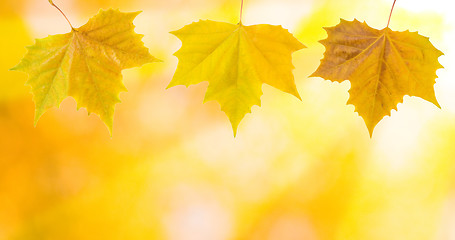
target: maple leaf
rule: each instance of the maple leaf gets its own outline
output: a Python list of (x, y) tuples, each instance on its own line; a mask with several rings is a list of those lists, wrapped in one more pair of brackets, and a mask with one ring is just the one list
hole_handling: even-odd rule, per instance
[(123, 13), (117, 10), (110, 9), (101, 11), (80, 28), (74, 29), (69, 33), (49, 36), (43, 39), (37, 39), (35, 45), (27, 47), (28, 52), (19, 64), (10, 70), (24, 71), (30, 75), (26, 85), (31, 85), (36, 108), (35, 113), (35, 125), (45, 111), (54, 106), (58, 107), (62, 100), (68, 96), (72, 96), (79, 103), (77, 108), (86, 107), (89, 114), (92, 112), (98, 114), (112, 134), (112, 129), (114, 109), (115, 104), (120, 102), (119, 93), (126, 90), (122, 80), (121, 70), (134, 67), (159, 60), (151, 56), (141, 40), (143, 36), (134, 32), (133, 20), (140, 12)]
[(236, 25), (228, 23), (203, 20), (190, 24), (177, 31), (171, 32), (182, 41), (182, 47), (174, 55), (180, 59), (173, 78), (168, 87), (179, 85), (187, 86), (205, 81), (209, 82), (204, 101), (215, 100), (219, 102), (222, 109), (230, 119), (235, 137), (238, 125), (246, 113), (250, 113), (253, 105), (260, 105), (260, 98), (262, 94), (261, 84), (265, 83), (300, 98), (296, 88), (292, 72), (293, 68), (291, 54), (295, 51), (306, 47), (280, 26), (276, 26), (264, 24), (245, 26), (240, 23)]
[(435, 71), (443, 66), (437, 60), (443, 53), (434, 47), (427, 37), (422, 36), (415, 32), (404, 31), (404, 32), (393, 31), (388, 27), (378, 30), (356, 20), (348, 21), (341, 19), (340, 23), (333, 27), (325, 28), (329, 37), (320, 41), (326, 48), (323, 58), (319, 67), (311, 76), (316, 77), (321, 77), (328, 80), (340, 82), (347, 80), (351, 81), (350, 97), (347, 103), (354, 105), (356, 110), (365, 122), (371, 137), (375, 126), (384, 116), (389, 115), (392, 109), (397, 109), (397, 104), (402, 102), (404, 95), (420, 97), (440, 107), (435, 96), (433, 85), (437, 76)]

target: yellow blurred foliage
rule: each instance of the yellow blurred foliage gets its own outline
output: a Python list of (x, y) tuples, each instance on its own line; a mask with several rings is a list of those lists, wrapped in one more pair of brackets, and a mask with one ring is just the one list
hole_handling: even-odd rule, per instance
[[(378, 125), (371, 140), (361, 118), (354, 111), (354, 107), (347, 105), (349, 82), (333, 83), (317, 78), (306, 78), (318, 65), (325, 48), (316, 41), (326, 37), (322, 27), (337, 25), (339, 18), (364, 20), (377, 29), (385, 26), (392, 1), (307, 1), (285, 0), (279, 2), (291, 9), (311, 8), (291, 32), (309, 48), (294, 54), (295, 78), (302, 101), (267, 86), (263, 86), (262, 107), (252, 107), (252, 113), (246, 116), (239, 128), (238, 136), (234, 139), (227, 119), (216, 102), (201, 103), (207, 84), (166, 89), (177, 66), (177, 58), (170, 55), (180, 47), (180, 41), (168, 33), (201, 18), (209, 17), (219, 21), (235, 21), (239, 4), (234, 1), (177, 0), (173, 1), (105, 1), (67, 1), (64, 6), (76, 6), (65, 10), (77, 20), (95, 14), (99, 8), (120, 7), (122, 11), (144, 10), (135, 22), (137, 32), (145, 34), (144, 43), (165, 62), (155, 68), (147, 66), (123, 71), (127, 92), (119, 95), (122, 101), (116, 108), (114, 130), (112, 139), (96, 115), (87, 116), (85, 108), (77, 111), (74, 99), (65, 99), (59, 109), (53, 108), (33, 127), (34, 104), (23, 74), (8, 71), (25, 53), (25, 46), (33, 44), (32, 39), (62, 32), (49, 30), (66, 22), (59, 14), (42, 16), (41, 11), (25, 8), (31, 4), (47, 6), (47, 1), (38, 2), (30, 1), (0, 1), (1, 51), (0, 74), (0, 239), (15, 240), (42, 239), (50, 240), (73, 239), (246, 240), (357, 240), (374, 239), (455, 240), (455, 170), (455, 113), (450, 111), (455, 85), (450, 83), (455, 77), (451, 46), (443, 49), (447, 56), (441, 57), (445, 69), (436, 83), (436, 95), (446, 99), (439, 110), (421, 100), (406, 97), (404, 102)], [(390, 26), (395, 30), (420, 30), (437, 46), (450, 46), (455, 32), (440, 25), (451, 21), (449, 1), (435, 0), (446, 11), (415, 13), (401, 7), (399, 0)], [(267, 0), (245, 1), (245, 17), (258, 9), (253, 6), (267, 5)], [(438, 84), (443, 84), (445, 91), (438, 91)], [(285, 16), (287, 12), (276, 12), (276, 16)], [(246, 17), (251, 23), (260, 20)], [(425, 4), (423, 0), (413, 4)]]
[(0, 67), (3, 71), (0, 71), (0, 102), (6, 101), (11, 99), (23, 97), (31, 91), (25, 85), (25, 83), (27, 76), (17, 72), (7, 71), (11, 68), (22, 58), (25, 52), (25, 46), (31, 42), (31, 40), (24, 23), (20, 18), (16, 16), (17, 17), (3, 18), (0, 17), (0, 31), (8, 33), (0, 38), (0, 52), (2, 52), (2, 58), (0, 58)]

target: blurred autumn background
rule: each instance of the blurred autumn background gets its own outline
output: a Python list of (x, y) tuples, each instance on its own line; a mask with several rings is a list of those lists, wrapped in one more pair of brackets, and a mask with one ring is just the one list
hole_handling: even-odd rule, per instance
[(124, 82), (129, 91), (120, 95), (122, 102), (116, 108), (112, 138), (97, 115), (88, 116), (85, 108), (77, 111), (75, 101), (68, 97), (60, 106), (45, 113), (35, 129), (33, 125), (34, 105), (25, 73), (7, 71), (19, 62), (34, 39), (70, 31), (67, 21), (45, 0), (0, 0), (0, 239), (147, 239), (180, 240), (296, 240), (369, 239), (455, 240), (455, 19), (450, 0), (398, 0), (390, 26), (394, 30), (412, 30), (429, 37), (432, 43), (446, 54), (439, 59), (445, 69), (438, 70), (435, 90), (442, 110), (419, 98), (405, 97), (404, 102), (378, 125), (371, 140), (363, 121), (351, 105), (347, 106), (349, 82), (333, 83), (317, 78), (307, 78), (317, 67), (325, 48), (316, 41), (327, 37), (322, 27), (337, 25), (341, 19), (366, 21), (370, 26), (381, 29), (386, 25), (393, 0), (245, 0), (243, 23), (249, 25), (260, 23), (282, 25), (308, 47), (293, 54), (296, 83), (303, 101), (268, 86), (263, 86), (262, 107), (254, 107), (241, 123), (237, 137), (233, 138), (230, 123), (216, 102), (201, 103), (207, 84), (165, 89), (176, 69), (177, 58), (171, 55), (181, 46), (180, 41), (168, 32), (200, 19), (238, 23), (240, 0), (55, 0), (75, 26), (81, 26), (101, 8), (118, 8), (122, 11), (143, 11), (134, 22), (151, 54), (165, 61), (123, 71)]

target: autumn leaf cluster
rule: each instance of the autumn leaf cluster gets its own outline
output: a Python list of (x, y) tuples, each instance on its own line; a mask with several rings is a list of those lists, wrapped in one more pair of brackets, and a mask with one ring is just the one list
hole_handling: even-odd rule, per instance
[[(97, 114), (112, 133), (114, 109), (119, 100), (119, 93), (126, 90), (122, 80), (121, 70), (160, 61), (151, 55), (141, 40), (142, 36), (134, 32), (133, 20), (140, 12), (126, 13), (111, 9), (101, 11), (80, 28), (72, 28), (70, 33), (55, 35), (36, 40), (35, 45), (29, 47), (26, 56), (13, 70), (29, 73), (27, 84), (31, 86), (36, 107), (35, 114), (35, 124), (46, 110), (59, 105), (64, 98), (70, 96), (77, 100), (78, 106)], [(292, 53), (306, 47), (283, 27), (264, 24), (248, 26), (241, 22), (234, 24), (207, 20), (193, 23), (171, 33), (182, 41), (182, 46), (175, 54), (179, 61), (176, 71), (168, 87), (197, 84), (206, 80), (209, 84), (203, 101), (216, 100), (230, 120), (235, 135), (240, 122), (254, 105), (261, 106), (262, 84), (267, 84), (300, 99), (293, 74)], [(336, 82), (351, 81), (348, 104), (352, 104), (363, 119), (371, 135), (376, 125), (403, 101), (405, 95), (420, 97), (439, 107), (433, 87), (437, 69), (442, 68), (437, 59), (443, 54), (433, 46), (427, 37), (409, 31), (401, 32), (393, 31), (388, 27), (378, 30), (356, 20), (350, 21), (342, 20), (337, 26), (326, 28), (328, 37), (321, 42), (326, 48), (321, 64), (311, 77), (319, 77)]]

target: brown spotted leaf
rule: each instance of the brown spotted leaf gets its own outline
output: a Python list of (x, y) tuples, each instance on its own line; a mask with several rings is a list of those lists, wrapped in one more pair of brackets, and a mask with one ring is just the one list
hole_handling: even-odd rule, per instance
[(356, 20), (348, 21), (342, 19), (338, 25), (326, 29), (328, 37), (321, 42), (326, 48), (321, 64), (311, 76), (320, 77), (328, 80), (340, 82), (347, 80), (351, 81), (350, 97), (347, 104), (353, 104), (356, 110), (364, 120), (371, 136), (376, 125), (383, 117), (390, 114), (392, 109), (397, 109), (397, 104), (403, 101), (404, 95), (420, 97), (438, 106), (433, 86), (437, 77), (436, 70), (442, 67), (437, 58), (444, 54), (434, 47), (427, 37), (422, 36), (415, 32), (404, 31), (404, 32), (393, 31), (389, 28), (378, 30)]

